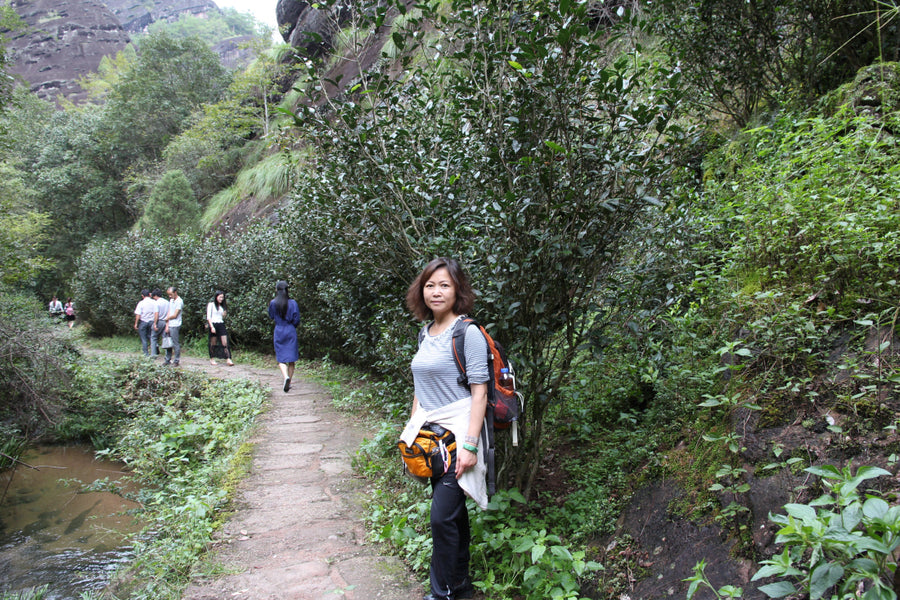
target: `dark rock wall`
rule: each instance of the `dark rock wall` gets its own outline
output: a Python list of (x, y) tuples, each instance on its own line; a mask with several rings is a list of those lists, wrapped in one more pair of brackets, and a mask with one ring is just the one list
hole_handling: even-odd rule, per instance
[[(97, 70), (103, 56), (114, 55), (130, 43), (130, 34), (142, 32), (152, 23), (161, 20), (176, 21), (183, 13), (203, 17), (219, 8), (212, 0), (155, 0), (149, 3), (144, 0), (12, 0), (11, 5), (28, 27), (9, 36), (8, 46), (12, 59), (9, 72), (25, 83), (41, 98), (52, 101), (64, 98), (77, 104), (87, 100), (87, 94), (77, 83), (78, 79)], [(250, 56), (238, 46), (247, 39), (237, 38), (233, 40), (223, 40), (215, 46), (227, 68), (233, 68), (248, 63)], [(275, 0), (259, 0), (271, 2), (274, 6)]]
[(153, 22), (162, 20), (175, 21), (183, 14), (188, 14), (196, 16), (205, 16), (210, 12), (219, 10), (218, 6), (212, 0), (155, 0), (150, 8), (146, 7), (148, 3), (140, 0), (105, 0), (105, 4), (117, 17), (123, 28), (130, 33), (136, 33), (144, 31)]
[(102, 57), (122, 50), (129, 41), (128, 34), (124, 31), (113, 13), (100, 0), (13, 0), (11, 5), (27, 25), (27, 29), (15, 32), (7, 44), (13, 58), (9, 72), (25, 80), (40, 98), (53, 99), (59, 95), (77, 102), (85, 98), (86, 94), (75, 81), (97, 69)]
[(352, 1), (338, 3), (327, 9), (319, 9), (302, 0), (277, 0), (276, 15), (278, 26), (283, 39), (306, 56), (320, 56), (325, 49), (330, 47), (334, 35), (339, 28), (349, 17), (353, 9)]

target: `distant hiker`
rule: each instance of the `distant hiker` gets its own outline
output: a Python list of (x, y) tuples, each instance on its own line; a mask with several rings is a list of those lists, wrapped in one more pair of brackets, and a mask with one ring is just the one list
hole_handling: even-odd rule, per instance
[(162, 335), (166, 324), (165, 320), (168, 312), (169, 300), (164, 296), (159, 288), (154, 288), (151, 293), (151, 299), (157, 304), (157, 310), (154, 319), (151, 333), (150, 356), (154, 358), (159, 355), (159, 339)]
[(212, 299), (207, 306), (207, 320), (209, 327), (209, 356), (211, 365), (217, 365), (215, 357), (225, 358), (227, 366), (233, 366), (230, 348), (228, 342), (228, 336), (224, 321), (227, 314), (227, 305), (224, 292), (220, 291), (216, 291)]
[(432, 538), (432, 554), (430, 566), (430, 592), (423, 600), (453, 600), (473, 597), (474, 591), (469, 572), (470, 529), (465, 496), (471, 497), (482, 510), (487, 507), (486, 466), (478, 447), (486, 412), (488, 372), (486, 339), (476, 327), (466, 328), (465, 349), (469, 388), (460, 385), (458, 368), (452, 353), (452, 333), (456, 322), (473, 309), (475, 296), (467, 276), (455, 259), (439, 258), (430, 262), (409, 287), (406, 298), (407, 306), (419, 321), (433, 321), (424, 327), (425, 333), (411, 365), (414, 382), (414, 396), (411, 417), (400, 438), (408, 445), (413, 443), (421, 428), (440, 434), (447, 430), (452, 432), (456, 449), (449, 452), (448, 468), (442, 475), (431, 477), (432, 497), (430, 522)]
[(165, 336), (168, 336), (171, 340), (171, 344), (166, 344), (165, 353), (164, 365), (180, 366), (180, 328), (182, 324), (183, 302), (179, 295), (176, 287), (172, 286), (166, 289), (169, 300), (167, 303), (167, 314), (163, 320), (165, 324), (163, 328)]
[(277, 281), (276, 286), (276, 294), (274, 299), (270, 301), (268, 308), (268, 316), (275, 321), (273, 339), (276, 358), (280, 370), (284, 378), (283, 392), (289, 391), (298, 355), (297, 327), (300, 322), (299, 308), (296, 301), (290, 298), (287, 281)]
[(145, 356), (149, 356), (149, 344), (152, 327), (158, 307), (156, 303), (150, 297), (150, 291), (144, 288), (141, 292), (142, 298), (136, 307), (134, 312), (135, 316), (134, 329), (138, 331), (141, 341), (142, 351)]
[(48, 308), (49, 316), (54, 319), (59, 319), (63, 314), (63, 306), (59, 299), (54, 295), (49, 303)]
[(64, 318), (68, 323), (69, 328), (72, 329), (75, 321), (75, 309), (74, 304), (71, 298), (68, 298), (64, 306)]

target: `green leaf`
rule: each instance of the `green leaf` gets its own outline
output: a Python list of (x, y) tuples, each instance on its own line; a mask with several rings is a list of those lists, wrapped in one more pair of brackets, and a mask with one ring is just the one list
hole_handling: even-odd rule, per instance
[(519, 63), (515, 61), (509, 59), (508, 63), (512, 68), (517, 70), (520, 71), (524, 70), (524, 67)]
[(810, 600), (817, 600), (823, 596), (832, 586), (840, 580), (844, 573), (843, 567), (836, 563), (826, 563), (820, 565), (813, 570), (810, 576)]
[(807, 467), (804, 471), (808, 472), (821, 477), (831, 479), (838, 479), (842, 478), (842, 474), (837, 468), (832, 465), (824, 465), (820, 466), (813, 466)]
[(797, 593), (797, 591), (791, 583), (786, 581), (781, 581), (761, 586), (757, 589), (771, 598), (780, 598)]
[(815, 521), (817, 517), (815, 509), (808, 505), (789, 503), (784, 507), (787, 514), (801, 520), (805, 523), (809, 523)]
[(544, 140), (544, 144), (556, 153), (565, 154), (566, 152), (564, 147), (550, 140)]
[(890, 508), (887, 502), (880, 498), (873, 497), (868, 499), (863, 505), (862, 511), (865, 516), (870, 519), (884, 519)]

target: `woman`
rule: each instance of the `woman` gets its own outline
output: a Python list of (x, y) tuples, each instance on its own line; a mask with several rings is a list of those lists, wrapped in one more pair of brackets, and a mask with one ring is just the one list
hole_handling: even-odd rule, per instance
[(477, 327), (467, 327), (465, 334), (465, 351), (469, 387), (459, 385), (459, 373), (452, 354), (452, 334), (456, 322), (473, 309), (475, 296), (467, 277), (455, 259), (439, 258), (430, 262), (409, 287), (406, 298), (409, 309), (421, 321), (432, 320), (426, 326), (420, 346), (411, 364), (415, 393), (410, 420), (400, 438), (411, 444), (419, 429), (440, 427), (451, 431), (457, 441), (448, 472), (431, 480), (433, 494), (430, 521), (433, 545), (430, 572), (430, 592), (423, 600), (453, 600), (473, 597), (473, 587), (468, 573), (470, 532), (465, 496), (472, 497), (483, 510), (487, 504), (484, 459), (477, 451), (486, 409), (488, 373), (486, 340)]
[(71, 298), (68, 298), (64, 306), (65, 319), (68, 323), (68, 327), (72, 329), (75, 321), (75, 309), (74, 304)]
[(270, 301), (268, 308), (268, 316), (275, 321), (275, 325), (273, 337), (277, 362), (284, 378), (283, 391), (288, 393), (298, 356), (298, 345), (296, 328), (300, 322), (300, 314), (297, 302), (289, 297), (287, 281), (277, 281), (276, 286), (276, 294), (274, 299)]
[[(227, 331), (224, 323), (224, 319), (227, 313), (227, 305), (224, 292), (220, 291), (216, 291), (212, 300), (208, 303), (207, 310), (207, 320), (209, 327), (209, 356), (211, 365), (217, 365), (215, 358), (216, 353), (220, 353), (225, 357), (227, 366), (233, 366), (234, 364), (231, 359), (231, 353), (229, 348)], [(217, 349), (221, 346), (221, 352)]]

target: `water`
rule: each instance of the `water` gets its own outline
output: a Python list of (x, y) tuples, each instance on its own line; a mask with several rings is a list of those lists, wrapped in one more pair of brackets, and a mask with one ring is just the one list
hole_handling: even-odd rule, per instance
[(19, 466), (16, 470), (0, 473), (0, 494), (6, 489), (6, 495), (0, 503), (0, 592), (10, 592), (48, 585), (47, 600), (67, 600), (80, 598), (82, 593), (103, 589), (114, 571), (131, 560), (133, 553), (128, 536), (140, 530), (140, 524), (126, 512), (139, 506), (111, 492), (82, 492), (83, 486), (102, 479), (118, 480), (123, 474), (120, 464), (95, 458), (91, 450), (83, 447), (45, 447), (32, 450), (20, 459), (39, 470)]

